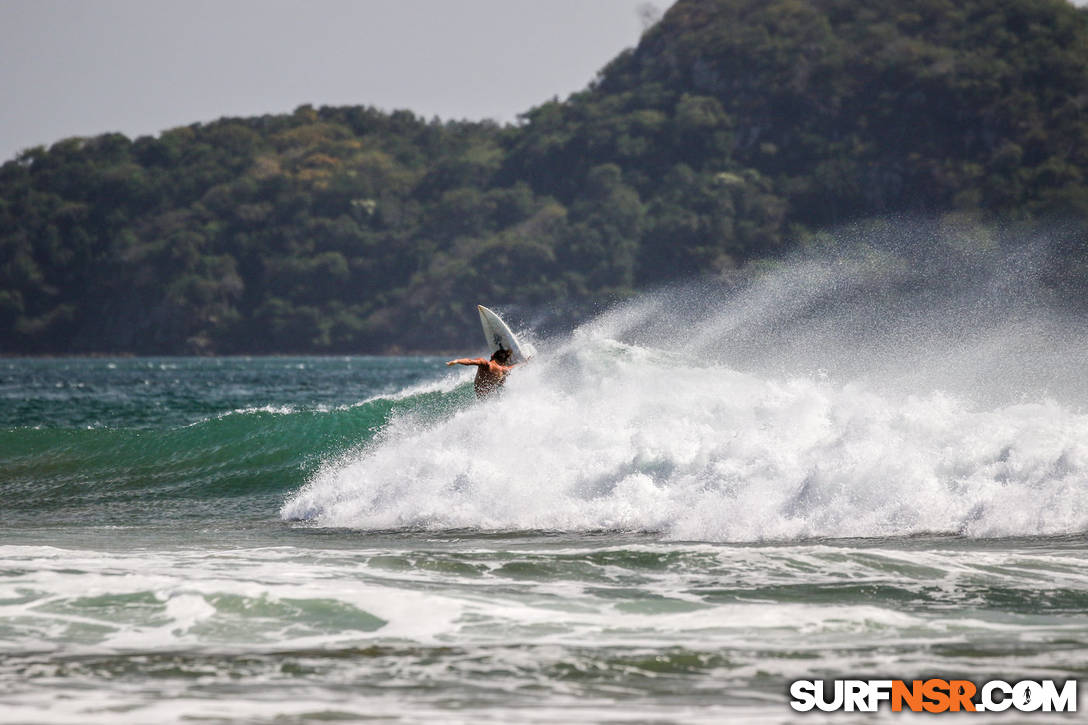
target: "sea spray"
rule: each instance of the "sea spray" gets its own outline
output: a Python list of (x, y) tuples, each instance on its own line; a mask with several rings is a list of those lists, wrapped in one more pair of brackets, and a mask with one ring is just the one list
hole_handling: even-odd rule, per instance
[(374, 444), (355, 457), (327, 464), (283, 509), (284, 517), (311, 519), (326, 525), (381, 529), (402, 527), (571, 530), (624, 529), (662, 531), (675, 538), (742, 541), (813, 536), (889, 536), (927, 532), (993, 536), (1075, 532), (1088, 527), (1088, 416), (1068, 411), (1054, 402), (1031, 402), (983, 411), (939, 392), (893, 400), (855, 384), (838, 385), (818, 378), (764, 379), (718, 366), (688, 367), (656, 351), (581, 338), (553, 362), (542, 362), (511, 380), (503, 398), (472, 406), (433, 426), (411, 415), (395, 419)]
[(1082, 410), (1085, 391), (1076, 356), (1086, 350), (1083, 326), (1049, 309), (1023, 255), (941, 251), (929, 260), (915, 247), (870, 245), (847, 254), (802, 258), (728, 289), (700, 286), (666, 290), (618, 306), (543, 349), (537, 359), (512, 375), (502, 395), (439, 418), (410, 412), (393, 418), (378, 437), (352, 455), (328, 461), (282, 508), (282, 516), (322, 525), (366, 529), (628, 530), (660, 532), (673, 539), (751, 541), (820, 537), (876, 537), (939, 533), (984, 537), (1073, 533), (1088, 530), (1088, 416)]

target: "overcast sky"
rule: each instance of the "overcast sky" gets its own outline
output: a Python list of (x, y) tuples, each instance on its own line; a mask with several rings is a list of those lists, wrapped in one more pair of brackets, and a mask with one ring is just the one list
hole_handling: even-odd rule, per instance
[(514, 120), (518, 114), (555, 95), (562, 98), (586, 85), (598, 70), (621, 50), (636, 44), (644, 24), (641, 11), (652, 5), (662, 12), (670, 0), (0, 0), (0, 161), (9, 160), (22, 150), (71, 136), (120, 131), (132, 137), (220, 117), (289, 112), (299, 105), (374, 105), (388, 110), (406, 108), (426, 117)]

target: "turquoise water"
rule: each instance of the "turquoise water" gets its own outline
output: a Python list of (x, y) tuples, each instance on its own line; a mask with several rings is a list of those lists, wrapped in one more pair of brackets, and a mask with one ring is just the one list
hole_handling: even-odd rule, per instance
[(77, 359), (0, 361), (0, 721), (33, 723), (288, 722), (371, 719), (410, 722), (793, 722), (786, 692), (790, 680), (823, 677), (1085, 678), (1088, 672), (1088, 423), (1077, 407), (1043, 397), (979, 404), (951, 393), (916, 389), (909, 396), (815, 373), (772, 375), (703, 359), (677, 376), (674, 352), (621, 343), (606, 319), (565, 342), (542, 346), (541, 360), (515, 373), (501, 397), (477, 403), (467, 369), (446, 369), (439, 358)]
[[(370, 437), (399, 406), (424, 406), (434, 395), (420, 394), (404, 404), (388, 396), (442, 368), (438, 359), (177, 359), (59, 360), (0, 361), (0, 446), (9, 514), (39, 523), (45, 510), (55, 519), (90, 525), (124, 525), (160, 521), (165, 507), (176, 517), (217, 518), (225, 513), (274, 515), (285, 493), (301, 485), (321, 461)], [(462, 392), (448, 395), (450, 405), (470, 399)]]

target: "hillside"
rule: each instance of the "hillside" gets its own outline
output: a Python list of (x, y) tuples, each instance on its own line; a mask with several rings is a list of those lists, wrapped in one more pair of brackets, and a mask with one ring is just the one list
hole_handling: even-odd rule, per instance
[(539, 307), (561, 317), (584, 305), (670, 280), (726, 271), (753, 260), (774, 257), (841, 223), (892, 214), (952, 215), (987, 227), (995, 244), (1015, 244), (1038, 230), (1061, 226), (1050, 280), (1068, 298), (1082, 300), (1088, 277), (1085, 224), (1088, 219), (1088, 14), (1061, 0), (924, 0), (905, 6), (892, 0), (679, 0), (632, 50), (618, 56), (584, 92), (528, 110), (521, 125), (426, 122), (407, 112), (387, 113), (364, 107), (298, 108), (293, 114), (202, 123), (132, 140), (116, 134), (29, 150), (0, 168), (0, 353), (134, 352), (143, 353), (375, 352), (463, 347), (477, 336), (472, 305), (479, 300), (514, 311)]

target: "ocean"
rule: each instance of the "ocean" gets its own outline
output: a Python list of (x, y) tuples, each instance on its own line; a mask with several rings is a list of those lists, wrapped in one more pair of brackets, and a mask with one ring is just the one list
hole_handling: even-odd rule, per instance
[[(325, 721), (674, 723), (871, 721), (896, 715), (798, 713), (789, 708), (791, 681), (820, 679), (1084, 680), (1088, 674), (1088, 421), (1083, 392), (1082, 337), (1061, 320), (982, 312), (991, 325), (958, 306), (960, 325), (933, 324), (933, 312), (889, 315), (871, 295), (821, 318), (811, 313), (827, 286), (828, 267), (805, 267), (732, 297), (709, 302), (693, 292), (651, 295), (610, 310), (569, 334), (536, 341), (539, 358), (513, 373), (500, 395), (477, 402), (468, 368), (447, 368), (439, 357), (104, 358), (0, 360), (0, 721), (7, 723), (288, 723)], [(1075, 715), (1006, 712), (1000, 722), (1072, 721)]]

